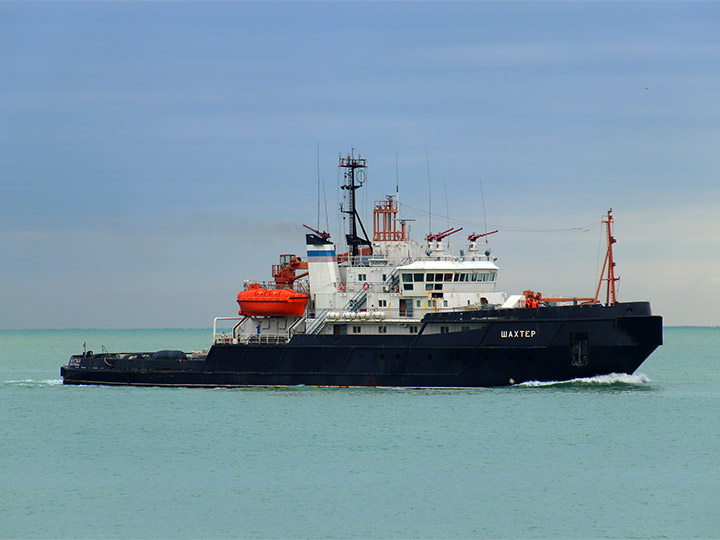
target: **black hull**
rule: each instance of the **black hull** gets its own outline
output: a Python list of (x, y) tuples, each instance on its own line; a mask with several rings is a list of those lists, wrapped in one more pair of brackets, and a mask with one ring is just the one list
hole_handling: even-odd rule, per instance
[[(128, 360), (122, 355), (73, 356), (68, 366), (60, 370), (65, 384), (88, 384), (205, 387), (229, 386), (288, 386), (295, 385), (353, 387), (478, 387), (499, 386), (531, 381), (560, 381), (613, 373), (633, 373), (662, 342), (662, 317), (651, 315), (647, 302), (611, 306), (576, 306), (431, 314), (425, 317), (421, 331), (413, 335), (350, 335), (294, 336), (288, 344), (214, 344), (205, 359), (143, 357)], [(437, 324), (458, 330), (444, 333), (427, 333)]]

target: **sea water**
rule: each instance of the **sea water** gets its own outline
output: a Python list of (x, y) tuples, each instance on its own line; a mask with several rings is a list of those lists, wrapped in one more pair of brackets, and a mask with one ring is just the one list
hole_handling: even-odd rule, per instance
[(632, 375), (614, 375), (563, 383), (531, 383), (504, 388), (436, 390), (307, 388), (205, 389), (62, 386), (58, 368), (86, 344), (92, 350), (203, 349), (210, 343), (210, 330), (116, 330), (0, 331), (0, 538), (718, 538), (720, 534), (720, 328), (666, 328), (664, 344)]

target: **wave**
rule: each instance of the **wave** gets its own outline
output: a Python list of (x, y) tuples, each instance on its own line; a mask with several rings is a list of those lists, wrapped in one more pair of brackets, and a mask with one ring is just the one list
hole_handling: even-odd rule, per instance
[(600, 386), (617, 385), (641, 386), (652, 382), (645, 374), (641, 373), (630, 374), (624, 373), (612, 373), (607, 375), (602, 375), (584, 378), (578, 378), (565, 381), (531, 381), (520, 383), (514, 386), (539, 387), (561, 385), (596, 385)]
[(28, 379), (23, 379), (21, 380), (11, 380), (3, 381), (3, 384), (19, 386), (26, 386), (30, 387), (43, 386), (56, 386), (64, 384), (62, 379), (44, 379), (40, 380)]

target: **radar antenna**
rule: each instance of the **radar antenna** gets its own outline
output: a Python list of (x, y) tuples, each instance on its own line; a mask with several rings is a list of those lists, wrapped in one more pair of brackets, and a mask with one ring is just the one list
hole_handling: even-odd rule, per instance
[[(354, 148), (350, 155), (344, 158), (340, 156), (339, 167), (345, 169), (344, 175), (346, 183), (340, 188), (348, 192), (347, 197), (349, 208), (340, 210), (350, 216), (349, 232), (346, 236), (346, 241), (353, 257), (359, 256), (359, 246), (366, 245), (370, 247), (370, 253), (372, 253), (372, 245), (368, 238), (367, 234), (356, 209), (355, 198), (355, 191), (363, 185), (366, 179), (366, 160), (359, 156), (354, 158)], [(357, 226), (358, 222), (364, 236), (360, 238), (357, 234)]]

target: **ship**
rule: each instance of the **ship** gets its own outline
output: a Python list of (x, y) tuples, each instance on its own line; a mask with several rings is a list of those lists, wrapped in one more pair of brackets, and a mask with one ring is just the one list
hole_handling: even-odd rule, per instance
[(398, 192), (374, 203), (372, 238), (368, 235), (356, 207), (356, 191), (365, 184), (367, 161), (353, 152), (339, 158), (345, 199), (340, 208), (347, 223), (342, 253), (327, 232), (305, 225), (306, 259), (286, 252), (271, 269), (272, 281), (246, 281), (237, 296), (238, 316), (214, 318), (211, 347), (201, 351), (164, 350), (153, 352), (84, 352), (73, 355), (60, 371), (64, 384), (206, 387), (288, 386), (347, 387), (487, 387), (512, 385), (535, 381), (565, 381), (615, 373), (633, 374), (656, 348), (662, 344), (662, 316), (653, 315), (649, 301), (621, 302), (617, 300), (612, 209), (602, 218), (608, 247), (594, 296), (545, 296), (529, 289), (513, 295), (496, 290), (500, 269), (487, 241), (497, 230), (469, 234), (456, 255), (448, 239), (463, 230), (462, 226), (428, 234), (419, 243), (410, 239), (410, 220), (400, 218)]

